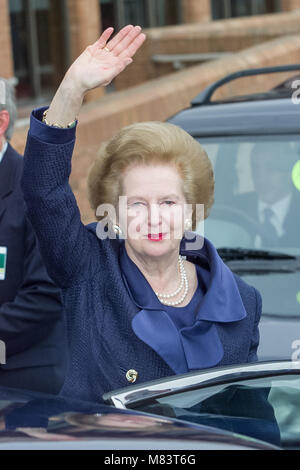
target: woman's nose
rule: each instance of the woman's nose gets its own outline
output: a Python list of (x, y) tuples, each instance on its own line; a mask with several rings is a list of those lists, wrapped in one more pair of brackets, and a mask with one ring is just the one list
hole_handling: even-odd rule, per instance
[(160, 208), (158, 204), (151, 204), (150, 207), (148, 217), (148, 222), (149, 226), (154, 227), (158, 226), (160, 224), (161, 220), (161, 213)]

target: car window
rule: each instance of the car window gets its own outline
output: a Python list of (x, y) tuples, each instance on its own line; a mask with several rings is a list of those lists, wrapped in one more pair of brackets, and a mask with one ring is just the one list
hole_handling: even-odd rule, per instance
[(300, 378), (296, 375), (288, 375), (269, 378), (263, 378), (240, 381), (235, 383), (225, 384), (186, 391), (155, 399), (151, 399), (131, 407), (137, 410), (167, 416), (171, 416), (186, 421), (220, 428), (259, 439), (286, 448), (300, 448)]
[(300, 140), (297, 135), (264, 137), (258, 136), (219, 138), (199, 138), (198, 140), (205, 149), (214, 167), (215, 179), (215, 203), (208, 218), (205, 222), (205, 236), (212, 241), (217, 248), (227, 246), (265, 249), (300, 255)]
[[(263, 314), (287, 318), (300, 318), (300, 138), (296, 135), (287, 135), (283, 136), (243, 136), (203, 138), (198, 139), (206, 151), (213, 165), (215, 177), (215, 202), (207, 219), (197, 229), (198, 233), (203, 233), (213, 243), (216, 248), (259, 250), (299, 257), (296, 261), (292, 260), (279, 263), (275, 261), (266, 262), (262, 260), (252, 264), (245, 262), (239, 265), (240, 270), (231, 264), (228, 266), (235, 272), (260, 291), (263, 301)], [(290, 331), (284, 357), (289, 358), (291, 340), (295, 339), (294, 332)]]

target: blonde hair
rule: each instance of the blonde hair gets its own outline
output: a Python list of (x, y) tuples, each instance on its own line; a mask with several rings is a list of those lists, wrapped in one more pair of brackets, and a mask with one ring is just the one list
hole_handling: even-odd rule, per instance
[[(98, 206), (102, 204), (111, 204), (117, 207), (119, 197), (122, 191), (122, 175), (129, 167), (141, 164), (146, 165), (158, 164), (175, 165), (183, 181), (183, 192), (187, 203), (193, 205), (193, 212), (192, 221), (194, 230), (197, 224), (195, 204), (204, 204), (204, 218), (206, 218), (214, 201), (214, 178), (212, 166), (206, 152), (199, 143), (184, 130), (171, 123), (156, 122), (148, 122), (136, 123), (123, 128), (113, 137), (101, 146), (99, 153), (89, 172), (88, 179), (88, 196), (92, 209), (96, 212)], [(100, 220), (101, 216), (96, 218)]]

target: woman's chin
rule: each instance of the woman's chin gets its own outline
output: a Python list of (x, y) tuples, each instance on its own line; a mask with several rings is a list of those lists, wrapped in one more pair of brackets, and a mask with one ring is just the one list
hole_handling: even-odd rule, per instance
[(133, 253), (139, 254), (139, 256), (143, 256), (156, 258), (171, 254), (175, 252), (175, 251), (179, 252), (180, 240), (163, 237), (155, 237), (142, 237), (138, 239), (131, 239), (129, 238), (126, 240), (127, 250), (128, 253), (132, 252)]
[(174, 251), (176, 249), (178, 249), (178, 244), (173, 242), (175, 241), (174, 240), (164, 239), (160, 240), (148, 239), (147, 240), (143, 240), (142, 244), (143, 252), (146, 254), (144, 255), (156, 257), (162, 256)]

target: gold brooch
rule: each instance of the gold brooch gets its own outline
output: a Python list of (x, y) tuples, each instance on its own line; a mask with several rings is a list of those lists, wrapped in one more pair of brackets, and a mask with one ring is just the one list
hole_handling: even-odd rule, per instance
[(131, 369), (129, 370), (128, 370), (126, 374), (126, 378), (129, 382), (133, 383), (137, 380), (138, 376), (138, 372), (136, 370), (132, 369)]

